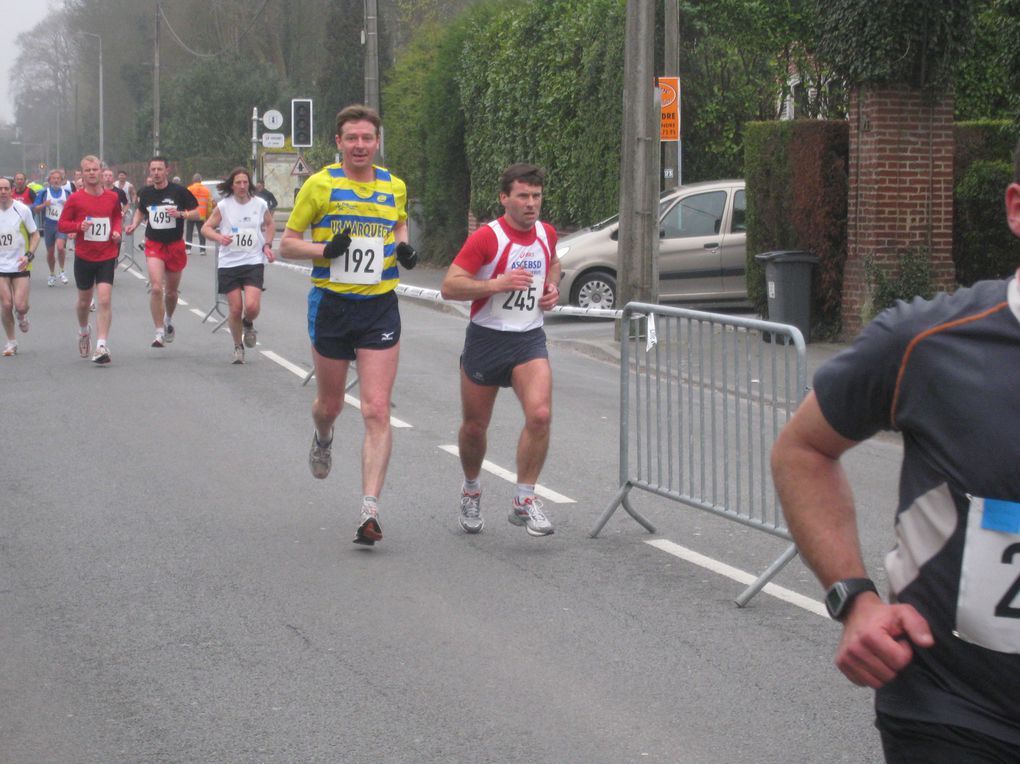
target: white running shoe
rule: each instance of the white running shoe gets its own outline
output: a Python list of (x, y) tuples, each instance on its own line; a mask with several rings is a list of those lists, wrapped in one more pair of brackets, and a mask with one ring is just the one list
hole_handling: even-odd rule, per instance
[(8, 357), (16, 355), (18, 346), (16, 341), (8, 341), (4, 347), (2, 354), (4, 357)]
[(355, 539), (352, 542), (368, 546), (373, 546), (377, 541), (381, 540), (383, 536), (378, 519), (378, 510), (375, 505), (367, 504), (363, 504), (361, 515), (361, 522), (357, 530)]
[(154, 339), (151, 344), (151, 347), (156, 348), (164, 348), (164, 337), (165, 339), (164, 331), (160, 330), (156, 330), (155, 334)]
[(257, 343), (257, 332), (253, 325), (254, 324), (245, 324), (243, 328), (243, 343), (246, 348), (254, 348)]
[(47, 287), (51, 287), (55, 286), (56, 282), (56, 275), (51, 273), (47, 278)]
[(97, 364), (102, 365), (108, 364), (111, 362), (111, 358), (108, 346), (104, 344), (99, 346), (98, 344), (95, 352), (92, 357), (92, 361)]
[(508, 518), (509, 523), (518, 526), (524, 526), (529, 535), (539, 537), (554, 534), (554, 528), (544, 513), (542, 502), (536, 498), (530, 497), (526, 498), (520, 503), (515, 495)]
[(68, 280), (66, 276), (64, 271), (59, 272), (59, 278), (62, 284), (66, 285), (67, 283), (68, 285)]
[(175, 328), (168, 320), (165, 324), (165, 342), (168, 344), (173, 342), (175, 338)]
[(91, 350), (91, 326), (86, 326), (86, 329), (84, 333), (79, 330), (79, 343), (78, 341), (80, 356), (83, 358), (88, 358)]
[(245, 363), (245, 351), (243, 345), (235, 345), (233, 352), (233, 358), (232, 363), (236, 365), (240, 365)]
[(462, 493), (460, 503), (460, 512), (459, 523), (464, 532), (471, 534), (476, 534), (482, 531), (484, 525), (484, 521), (480, 514), (480, 492), (470, 493), (462, 489)]

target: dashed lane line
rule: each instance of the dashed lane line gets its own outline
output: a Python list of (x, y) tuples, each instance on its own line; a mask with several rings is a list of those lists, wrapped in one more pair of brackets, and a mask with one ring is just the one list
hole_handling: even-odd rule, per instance
[[(577, 503), (572, 499), (545, 487), (540, 484), (536, 484), (535, 489), (535, 493), (539, 496), (555, 503)], [(482, 464), (482, 469), (507, 481), (513, 483), (517, 482), (515, 473), (505, 469), (485, 459)], [(439, 445), (440, 449), (455, 456), (459, 456), (459, 448), (455, 445)]]
[[(308, 370), (301, 367), (293, 363), (272, 351), (266, 350), (259, 350), (264, 356), (302, 379), (308, 375)], [(390, 420), (391, 426), (395, 428), (413, 428), (411, 424), (403, 421), (391, 415)], [(356, 398), (350, 395), (345, 395), (345, 402), (354, 407), (360, 410), (360, 401)]]
[[(757, 576), (696, 552), (666, 539), (655, 539), (644, 542), (651, 546), (684, 560), (745, 585), (753, 583)], [(769, 583), (761, 590), (765, 593), (827, 619), (828, 615), (824, 605), (820, 602), (773, 583)]]

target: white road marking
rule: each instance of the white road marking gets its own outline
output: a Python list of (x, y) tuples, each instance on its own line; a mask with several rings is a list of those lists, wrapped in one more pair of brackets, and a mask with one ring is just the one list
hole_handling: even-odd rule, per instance
[[(655, 539), (644, 542), (652, 546), (679, 558), (731, 579), (746, 586), (756, 580), (757, 576), (726, 564), (665, 539)], [(763, 592), (827, 619), (828, 613), (822, 603), (781, 586), (770, 583), (764, 586)]]
[(205, 318), (205, 314), (204, 314), (199, 310), (195, 308), (191, 308), (190, 311), (192, 313), (200, 318)]
[[(577, 503), (572, 499), (545, 487), (540, 484), (536, 484), (535, 489), (535, 493), (539, 496), (555, 503)], [(507, 470), (487, 460), (483, 460), (481, 468), (511, 483), (516, 483), (516, 473)], [(455, 456), (459, 456), (459, 448), (455, 445), (440, 445), (439, 448)]]
[[(263, 355), (294, 374), (303, 380), (308, 374), (308, 370), (296, 365), (272, 351), (266, 350), (259, 350)], [(391, 426), (395, 428), (411, 428), (414, 426), (391, 415), (390, 420)], [(350, 395), (345, 395), (345, 402), (354, 407), (360, 410), (360, 400)]]
[(268, 350), (259, 350), (263, 355), (292, 373), (299, 377), (303, 380), (308, 375), (308, 370), (302, 368), (273, 352)]

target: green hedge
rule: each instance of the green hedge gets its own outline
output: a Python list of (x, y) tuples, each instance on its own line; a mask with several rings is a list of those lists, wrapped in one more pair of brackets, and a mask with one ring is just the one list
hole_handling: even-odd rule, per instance
[(757, 253), (783, 249), (807, 250), (819, 257), (819, 265), (814, 269), (812, 291), (812, 335), (821, 338), (838, 336), (841, 325), (840, 309), (843, 271), (846, 258), (849, 126), (843, 121), (802, 120), (796, 121), (748, 123), (745, 134), (745, 174), (748, 210), (747, 281), (749, 298), (761, 315), (768, 315), (763, 268), (753, 259)]
[(1020, 243), (1007, 227), (1004, 217), (1004, 190), (1013, 178), (1012, 154), (1020, 131), (1015, 123), (1003, 119), (956, 123), (955, 127), (953, 257), (957, 281), (966, 287), (979, 280), (1003, 278), (1013, 273), (1020, 262)]

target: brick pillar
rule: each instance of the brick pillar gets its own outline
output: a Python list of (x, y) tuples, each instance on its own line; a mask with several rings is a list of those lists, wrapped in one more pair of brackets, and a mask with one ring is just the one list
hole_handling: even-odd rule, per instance
[(848, 250), (843, 282), (842, 317), (844, 337), (853, 337), (871, 316), (870, 290), (864, 267), (866, 257), (893, 276), (898, 271), (898, 261), (904, 250), (923, 248), (930, 256), (936, 290), (951, 290), (955, 284), (952, 255), (953, 185), (953, 97), (950, 92), (927, 97), (923, 92), (904, 85), (855, 88), (850, 98), (850, 170), (848, 212)]

